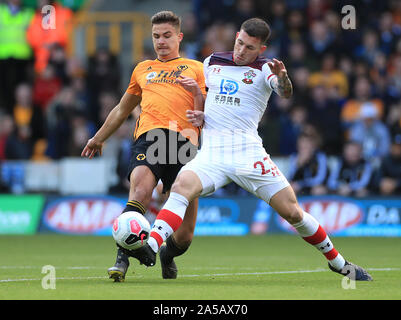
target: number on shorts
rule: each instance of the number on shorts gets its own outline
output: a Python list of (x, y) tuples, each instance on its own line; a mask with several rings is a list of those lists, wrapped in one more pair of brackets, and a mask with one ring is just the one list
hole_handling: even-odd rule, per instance
[(265, 166), (263, 162), (262, 161), (258, 161), (254, 163), (254, 168), (256, 169), (259, 165), (261, 168), (261, 175), (263, 175), (267, 174), (271, 172), (274, 177), (277, 175), (278, 177), (280, 174), (280, 173), (278, 169), (274, 164), (269, 157), (265, 157), (264, 159), (263, 157), (263, 161), (267, 161), (270, 166), (271, 164), (271, 168), (267, 170), (266, 171)]

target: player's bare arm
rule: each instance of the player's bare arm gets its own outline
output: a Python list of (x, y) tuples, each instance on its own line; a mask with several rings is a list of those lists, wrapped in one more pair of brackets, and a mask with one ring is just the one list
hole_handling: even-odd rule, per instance
[(176, 81), (188, 91), (191, 92), (194, 98), (194, 110), (204, 111), (204, 106), (205, 98), (197, 82), (193, 78), (187, 77), (181, 75)]
[(188, 120), (193, 126), (198, 127), (203, 125), (204, 119), (204, 114), (203, 114), (205, 98), (198, 84), (195, 80), (189, 77), (181, 76), (176, 81), (181, 85), (188, 91), (192, 93), (194, 98), (194, 110), (187, 110), (186, 115)]
[(125, 93), (117, 106), (113, 108), (107, 117), (104, 123), (95, 135), (95, 136), (88, 140), (86, 145), (81, 154), (82, 158), (83, 157), (93, 158), (96, 153), (102, 154), (102, 150), (103, 144), (122, 124), (128, 117), (129, 115), (141, 101), (141, 97), (127, 93)]
[(285, 98), (289, 98), (292, 96), (293, 90), (292, 84), (291, 81), (288, 76), (287, 71), (285, 67), (283, 62), (273, 58), (272, 62), (268, 62), (268, 64), (272, 73), (276, 75), (277, 77), (272, 80), (272, 86), (275, 92), (281, 97)]

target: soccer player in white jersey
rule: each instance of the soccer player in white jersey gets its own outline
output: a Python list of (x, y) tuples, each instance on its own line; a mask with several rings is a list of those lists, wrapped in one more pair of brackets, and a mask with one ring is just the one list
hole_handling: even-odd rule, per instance
[[(188, 120), (197, 126), (204, 122), (202, 146), (196, 157), (182, 168), (173, 185), (168, 199), (156, 219), (146, 246), (150, 246), (154, 262), (157, 253), (165, 240), (181, 225), (188, 205), (193, 199), (210, 194), (232, 181), (269, 204), (278, 214), (291, 224), (303, 239), (316, 248), (326, 257), (330, 269), (354, 280), (372, 280), (371, 276), (362, 268), (345, 260), (337, 250), (318, 221), (299, 206), (294, 192), (287, 180), (268, 155), (257, 132), (258, 124), (267, 106), (268, 100), (273, 91), (281, 97), (288, 98), (292, 95), (292, 86), (283, 62), (275, 59), (270, 61), (260, 55), (267, 49), (265, 43), (270, 34), (270, 28), (266, 22), (256, 17), (244, 22), (236, 36), (235, 44), (233, 52), (214, 53), (204, 61), (204, 72), (208, 91), (204, 111), (187, 111)], [(162, 268), (163, 262), (161, 253)]]

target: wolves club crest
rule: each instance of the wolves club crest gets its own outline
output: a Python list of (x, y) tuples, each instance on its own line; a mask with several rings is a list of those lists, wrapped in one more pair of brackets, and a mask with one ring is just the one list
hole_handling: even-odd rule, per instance
[(244, 73), (245, 78), (241, 80), (243, 81), (242, 82), (246, 83), (247, 84), (251, 84), (253, 83), (253, 79), (256, 75), (253, 70), (249, 70), (248, 72)]

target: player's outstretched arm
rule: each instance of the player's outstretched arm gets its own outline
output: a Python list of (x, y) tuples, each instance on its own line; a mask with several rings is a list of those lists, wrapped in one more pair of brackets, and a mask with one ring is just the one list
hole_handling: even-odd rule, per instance
[(291, 81), (288, 76), (287, 71), (285, 67), (283, 62), (273, 58), (272, 62), (268, 62), (268, 66), (270, 67), (271, 72), (277, 76), (272, 81), (272, 86), (275, 92), (281, 97), (285, 98), (289, 98), (292, 96), (293, 90), (292, 84)]
[(93, 158), (96, 153), (102, 154), (102, 150), (103, 144), (122, 124), (128, 117), (129, 115), (141, 101), (141, 97), (139, 96), (133, 95), (126, 92), (123, 96), (119, 103), (116, 107), (114, 107), (107, 117), (103, 125), (91, 139), (89, 139), (81, 154), (82, 158), (83, 157)]

